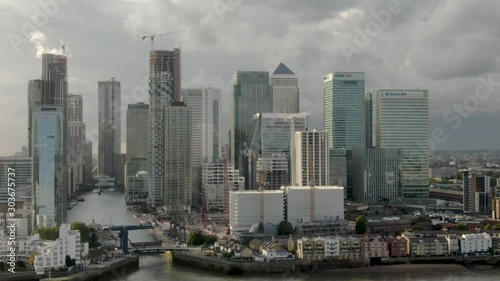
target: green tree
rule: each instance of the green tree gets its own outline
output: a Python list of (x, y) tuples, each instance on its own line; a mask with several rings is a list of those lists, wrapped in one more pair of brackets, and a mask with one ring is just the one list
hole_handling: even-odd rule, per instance
[(98, 237), (96, 233), (97, 232), (92, 232), (89, 240), (89, 248), (95, 248), (101, 245), (100, 244), (98, 241)]
[(288, 235), (293, 233), (293, 227), (291, 223), (285, 220), (280, 222), (277, 229), (278, 233), (278, 235)]
[(500, 223), (499, 223), (494, 226), (494, 230), (500, 230)]
[(361, 215), (356, 218), (356, 222), (355, 229), (357, 234), (365, 234), (367, 231), (367, 220), (365, 216), (363, 215)]
[(202, 245), (204, 242), (204, 238), (202, 233), (200, 230), (196, 230), (191, 232), (187, 241), (187, 244), (190, 245)]
[(59, 237), (59, 227), (55, 226), (53, 227), (41, 227), (35, 230), (34, 232), (35, 234), (39, 234), (40, 238), (46, 240), (57, 240)]
[(212, 235), (205, 235), (204, 238), (204, 243), (211, 245), (212, 245), (219, 239), (216, 236)]
[(74, 230), (79, 230), (80, 234), (80, 239), (82, 243), (89, 242), (91, 233), (90, 234), (90, 229), (85, 223), (81, 222), (75, 222), (71, 224), (71, 229)]
[(492, 226), (489, 224), (487, 224), (484, 228), (484, 230), (492, 230)]
[(67, 268), (68, 266), (68, 268), (72, 266), (72, 260), (70, 256), (68, 255), (66, 255), (65, 260), (65, 264)]
[(468, 230), (468, 228), (466, 224), (462, 223), (461, 223), (457, 225), (456, 229), (459, 230)]

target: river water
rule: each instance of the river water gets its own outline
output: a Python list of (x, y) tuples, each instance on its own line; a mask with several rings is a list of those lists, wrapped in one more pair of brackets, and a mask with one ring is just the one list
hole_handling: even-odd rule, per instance
[[(172, 264), (169, 255), (140, 256), (140, 270), (126, 276), (119, 273), (114, 274), (115, 278), (109, 280), (142, 281), (169, 280), (182, 281), (249, 280), (261, 281), (282, 280), (299, 280), (304, 281), (331, 280), (354, 281), (370, 281), (374, 280), (403, 281), (496, 281), (500, 280), (500, 269), (477, 271), (470, 271), (450, 273), (432, 272), (404, 273), (364, 273), (350, 272), (304, 273), (294, 275), (288, 274), (276, 274), (261, 276), (244, 275), (240, 276), (227, 276), (204, 271), (194, 268)], [(77, 206), (68, 211), (68, 222), (79, 221), (89, 223), (93, 220), (97, 223), (120, 225), (135, 225), (139, 224), (127, 211), (123, 193), (103, 193), (99, 195), (95, 193), (87, 193), (82, 196), (86, 202), (78, 202)], [(148, 230), (139, 230), (129, 232), (129, 237), (132, 242), (154, 241)]]

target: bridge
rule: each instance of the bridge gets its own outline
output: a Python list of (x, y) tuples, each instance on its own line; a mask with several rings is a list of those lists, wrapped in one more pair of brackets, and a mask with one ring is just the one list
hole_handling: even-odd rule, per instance
[(155, 227), (148, 225), (123, 225), (121, 226), (116, 226), (104, 227), (103, 230), (108, 231), (119, 231), (120, 233), (120, 245), (122, 249), (123, 253), (128, 254), (128, 249), (129, 247), (128, 242), (130, 241), (133, 246), (133, 244), (128, 238), (128, 231), (133, 230), (137, 230), (152, 229)]
[(134, 247), (136, 248), (130, 250), (131, 253), (145, 254), (150, 253), (161, 253), (167, 251), (189, 251), (194, 248), (186, 247), (164, 246), (158, 246), (156, 247)]

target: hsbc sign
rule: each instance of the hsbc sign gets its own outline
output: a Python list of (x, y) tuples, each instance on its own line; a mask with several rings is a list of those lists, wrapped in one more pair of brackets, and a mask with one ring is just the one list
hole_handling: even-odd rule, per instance
[(349, 73), (347, 74), (335, 74), (335, 77), (338, 78), (352, 78), (353, 75)]
[(333, 73), (333, 79), (342, 80), (363, 80), (365, 79), (364, 74), (363, 72), (355, 72), (353, 73), (342, 72), (338, 73)]

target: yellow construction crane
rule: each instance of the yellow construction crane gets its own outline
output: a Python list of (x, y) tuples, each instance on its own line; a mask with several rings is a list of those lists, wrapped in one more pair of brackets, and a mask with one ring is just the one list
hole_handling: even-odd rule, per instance
[(168, 35), (176, 34), (185, 32), (185, 30), (180, 30), (178, 31), (174, 31), (165, 33), (157, 34), (148, 35), (142, 36), (142, 40), (149, 39), (151, 40), (151, 51), (155, 50), (154, 49), (154, 41), (155, 37), (162, 37)]
[(312, 144), (309, 144), (309, 174), (310, 194), (310, 222), (314, 222), (315, 218), (315, 191), (314, 193), (315, 176), (314, 163), (312, 155)]

